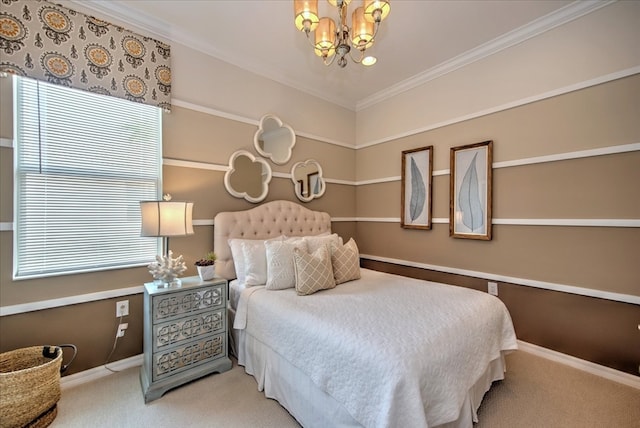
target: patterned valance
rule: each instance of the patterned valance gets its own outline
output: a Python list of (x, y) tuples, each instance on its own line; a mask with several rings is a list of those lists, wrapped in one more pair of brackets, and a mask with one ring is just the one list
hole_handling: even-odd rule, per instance
[(162, 42), (136, 34), (123, 28), (98, 19), (46, 1), (20, 0), (3, 0), (0, 14), (0, 71), (11, 73), (57, 84), (126, 99), (170, 109), (171, 76), (170, 61), (170, 47)]

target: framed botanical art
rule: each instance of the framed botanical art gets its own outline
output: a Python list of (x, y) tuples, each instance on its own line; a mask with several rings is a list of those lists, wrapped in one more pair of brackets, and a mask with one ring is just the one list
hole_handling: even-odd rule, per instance
[(401, 227), (412, 229), (423, 229), (427, 230), (431, 229), (432, 217), (432, 181), (433, 159), (433, 146), (428, 146), (402, 152), (402, 172), (401, 217)]
[(485, 142), (451, 148), (450, 155), (450, 237), (461, 238), (485, 240), (491, 240), (492, 206), (492, 141)]

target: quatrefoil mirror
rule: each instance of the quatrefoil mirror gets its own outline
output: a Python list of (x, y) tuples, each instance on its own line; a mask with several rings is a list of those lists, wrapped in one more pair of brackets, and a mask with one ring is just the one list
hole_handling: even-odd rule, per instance
[(232, 154), (229, 161), (229, 167), (224, 177), (224, 184), (227, 191), (235, 197), (244, 199), (253, 203), (258, 203), (265, 199), (269, 190), (269, 186), (272, 176), (272, 172), (270, 166), (264, 159), (256, 157), (246, 150), (239, 150)]
[(257, 151), (260, 155), (270, 159), (276, 164), (282, 165), (288, 162), (291, 158), (293, 148), (296, 142), (296, 137), (292, 128), (284, 123), (276, 116), (269, 114), (261, 118), (257, 132), (254, 135), (254, 145)]
[(323, 172), (319, 163), (316, 160), (310, 159), (303, 162), (298, 162), (293, 165), (291, 172), (291, 178), (294, 184), (295, 193), (299, 200), (304, 202), (308, 202), (323, 195), (326, 189), (326, 184), (323, 176)]

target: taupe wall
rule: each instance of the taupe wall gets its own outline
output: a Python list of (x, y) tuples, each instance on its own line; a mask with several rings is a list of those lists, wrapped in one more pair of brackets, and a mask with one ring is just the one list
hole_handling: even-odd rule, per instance
[[(508, 220), (516, 224), (493, 224), (493, 240), (483, 241), (449, 238), (449, 224), (436, 223), (430, 231), (402, 229), (399, 224), (401, 187), (399, 181), (369, 184), (357, 187), (357, 216), (371, 220), (358, 222), (356, 238), (362, 254), (375, 260), (396, 260), (401, 264), (424, 264), (444, 272), (460, 271), (475, 272), (479, 278), (493, 276), (514, 278), (509, 298), (504, 300), (514, 318), (519, 339), (636, 374), (640, 360), (640, 337), (637, 329), (640, 313), (639, 305), (540, 289), (521, 285), (532, 281), (543, 286), (547, 283), (629, 296), (640, 296), (640, 227), (564, 226), (563, 221), (640, 220), (640, 152), (637, 148), (628, 152), (502, 167), (505, 163), (523, 161), (529, 158), (564, 154), (622, 146), (635, 146), (640, 140), (640, 74), (485, 116), (357, 150), (356, 161), (359, 180), (370, 180), (401, 176), (401, 150), (434, 145), (434, 159), (433, 218), (449, 218), (449, 156), (451, 147), (493, 139), (493, 221)], [(598, 331), (611, 331), (604, 342), (598, 338)], [(373, 267), (389, 271), (389, 266), (366, 262)], [(487, 279), (474, 282), (485, 292)], [(547, 222), (551, 225), (530, 225), (530, 220)], [(440, 280), (453, 283), (445, 274)]]

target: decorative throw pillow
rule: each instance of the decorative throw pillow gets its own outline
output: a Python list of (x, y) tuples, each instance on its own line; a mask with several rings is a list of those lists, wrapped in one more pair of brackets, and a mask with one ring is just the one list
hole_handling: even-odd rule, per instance
[(298, 295), (309, 295), (321, 290), (334, 288), (336, 284), (333, 275), (330, 256), (330, 252), (327, 246), (322, 246), (312, 254), (307, 253), (298, 249), (294, 249), (294, 256), (295, 276), (296, 280), (295, 285), (296, 291)]
[(279, 241), (283, 240), (283, 235), (266, 240), (258, 239), (253, 240), (251, 239), (241, 239), (235, 238), (227, 240), (231, 250), (237, 279), (241, 283), (245, 283), (246, 277), (246, 265), (242, 245), (243, 243), (260, 248), (264, 251), (264, 243), (267, 241)]
[(333, 244), (331, 248), (331, 258), (333, 269), (333, 273), (336, 285), (349, 281), (359, 279), (361, 277), (359, 261), (359, 251), (355, 242), (352, 237), (345, 245), (341, 246)]
[(326, 245), (330, 248), (334, 243), (337, 245), (342, 245), (342, 240), (336, 232), (334, 234), (322, 236), (305, 236), (304, 239), (306, 241), (307, 245), (308, 252), (312, 254), (319, 248)]
[(304, 252), (307, 251), (306, 243), (301, 239), (293, 241), (288, 240), (283, 242), (277, 241), (265, 242), (266, 252), (267, 274), (266, 283), (266, 288), (270, 290), (279, 290), (295, 287), (295, 274), (293, 256), (296, 248)]

